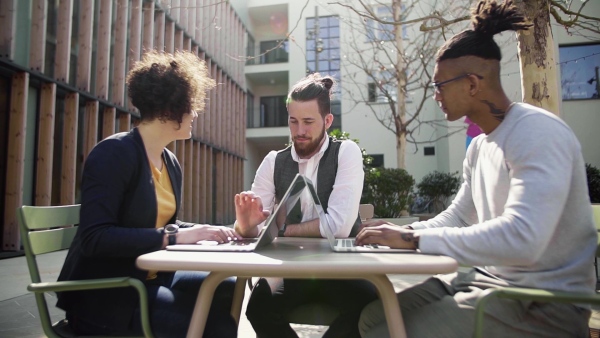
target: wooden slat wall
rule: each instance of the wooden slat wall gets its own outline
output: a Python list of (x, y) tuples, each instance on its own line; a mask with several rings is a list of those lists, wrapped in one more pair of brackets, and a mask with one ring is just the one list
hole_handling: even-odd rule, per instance
[(108, 1), (100, 1), (100, 9), (98, 23), (98, 31), (96, 49), (96, 83), (95, 92), (96, 96), (102, 99), (108, 99), (109, 87), (108, 89), (109, 79), (110, 53), (111, 32), (112, 4), (112, 0)]
[(94, 15), (93, 13), (94, 9), (94, 0), (84, 0), (80, 2), (79, 25), (78, 47), (79, 49), (77, 63), (77, 77), (76, 81), (78, 89), (89, 93), (90, 89), (91, 67), (92, 45), (93, 21)]
[[(0, 5), (0, 57), (11, 58), (18, 43), (29, 43), (29, 64), (23, 65), (38, 73), (18, 72), (13, 74), (10, 102), (8, 155), (6, 159), (7, 171), (2, 239), (3, 250), (19, 250), (20, 246), (16, 215), (16, 208), (23, 204), (50, 205), (78, 203), (78, 186), (84, 159), (99, 140), (115, 132), (130, 130), (132, 115), (138, 114), (128, 101), (125, 81), (126, 73), (145, 50), (157, 49), (162, 51), (189, 50), (206, 62), (209, 72), (219, 85), (208, 93), (206, 107), (196, 120), (190, 140), (174, 142), (170, 147), (178, 157), (184, 174), (181, 216), (182, 220), (207, 223), (230, 224), (236, 219), (232, 196), (243, 187), (243, 162), (245, 138), (245, 102), (243, 63), (229, 58), (244, 54), (245, 28), (230, 4), (219, 0), (175, 0), (171, 1), (131, 0), (60, 0), (55, 18), (49, 21), (48, 0), (31, 0), (31, 32), (29, 41), (15, 41), (16, 0), (1, 0)], [(29, 78), (43, 72), (46, 63), (47, 27), (48, 22), (56, 22), (55, 52), (48, 64), (54, 64), (53, 74), (54, 80), (46, 78), (42, 81), (30, 82)], [(27, 132), (37, 133), (33, 177), (26, 177), (25, 136)], [(30, 84), (38, 87), (40, 93), (35, 125), (27, 126), (28, 103), (27, 95)], [(34, 180), (33, 201), (23, 201), (22, 180)], [(74, 50), (78, 50), (74, 89), (61, 84), (70, 82), (70, 63)], [(76, 38), (77, 49), (73, 48), (73, 13), (79, 21)], [(53, 175), (61, 179), (55, 183), (51, 182)], [(92, 57), (95, 53), (96, 60), (92, 68)], [(55, 123), (62, 123), (61, 128), (55, 128)], [(98, 26), (93, 27), (95, 14)], [(79, 6), (74, 7), (74, 1), (79, 1)], [(80, 127), (79, 118), (84, 119)]]
[(165, 27), (166, 15), (163, 10), (158, 10), (155, 12), (154, 43), (154, 49), (162, 51), (165, 50)]
[(44, 206), (51, 206), (52, 180), (53, 157), (54, 143), (55, 113), (56, 95), (56, 84), (52, 83), (44, 83), (42, 87), (40, 98), (40, 113), (38, 129), (38, 145), (36, 163), (36, 182), (35, 205)]
[[(125, 106), (124, 100), (125, 96), (125, 80), (127, 65), (127, 57), (126, 53), (127, 43), (127, 29), (129, 9), (129, 0), (117, 0), (116, 13), (115, 34), (113, 64), (112, 81), (112, 102), (117, 106)], [(139, 52), (139, 22), (136, 28), (138, 33), (137, 38), (132, 40), (132, 49), (131, 54), (134, 54), (134, 49)]]
[(16, 0), (4, 0), (0, 2), (0, 57), (4, 57), (13, 60), (15, 48), (15, 34), (13, 34), (16, 28)]
[(94, 100), (95, 101), (88, 101), (85, 103), (84, 118), (84, 132), (83, 153), (83, 157), (84, 161), (87, 156), (96, 144), (98, 140), (98, 133), (99, 107), (99, 102)]
[(7, 250), (11, 251), (18, 250), (19, 231), (16, 219), (16, 210), (21, 204), (23, 196), (23, 187), (25, 163), (25, 147), (27, 126), (26, 125), (29, 78), (29, 73), (16, 73), (12, 78), (8, 135), (6, 182), (3, 239), (3, 250)]
[(72, 0), (64, 0), (59, 3), (57, 20), (58, 24), (56, 38), (56, 51), (54, 77), (59, 81), (64, 82), (68, 82), (71, 51), (72, 21), (72, 11), (73, 7)]
[(64, 123), (63, 130), (62, 163), (60, 205), (75, 204), (76, 175), (77, 143), (78, 118), (79, 112), (79, 93), (69, 93), (65, 99)]
[(32, 11), (31, 15), (32, 21), (30, 39), (30, 44), (29, 67), (32, 69), (42, 73), (44, 72), (44, 58), (46, 45), (47, 13), (47, 0), (36, 0), (32, 2)]

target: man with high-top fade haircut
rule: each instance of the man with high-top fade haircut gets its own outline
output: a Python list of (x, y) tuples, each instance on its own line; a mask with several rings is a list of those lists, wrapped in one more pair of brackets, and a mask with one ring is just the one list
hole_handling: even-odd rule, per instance
[[(467, 117), (481, 128), (484, 133), (474, 138), (469, 146), (463, 166), (463, 183), (451, 205), (433, 219), (403, 227), (374, 223), (364, 227), (357, 236), (357, 244), (377, 243), (399, 248), (414, 248), (426, 253), (447, 255), (454, 258), (461, 264), (475, 267), (467, 272), (433, 277), (398, 294), (398, 298), (408, 337), (471, 337), (473, 333), (475, 304), (478, 296), (487, 288), (519, 287), (587, 293), (593, 294), (595, 286), (593, 263), (597, 240), (587, 188), (584, 163), (579, 142), (569, 127), (557, 116), (545, 110), (528, 104), (511, 102), (502, 88), (500, 78), (500, 49), (493, 39), (494, 34), (509, 30), (524, 30), (531, 26), (509, 0), (499, 4), (492, 0), (478, 2), (472, 13), (472, 27), (452, 37), (438, 50), (433, 80), (435, 89), (434, 97), (450, 122)], [(590, 310), (582, 305), (535, 302), (495, 298), (486, 307), (484, 326), (485, 337), (586, 337)], [(363, 337), (389, 337), (381, 302), (375, 301), (362, 311), (359, 327)]]

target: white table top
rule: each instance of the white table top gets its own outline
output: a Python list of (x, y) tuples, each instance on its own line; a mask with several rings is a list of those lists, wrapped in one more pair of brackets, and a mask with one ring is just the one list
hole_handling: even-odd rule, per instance
[(137, 265), (140, 269), (167, 271), (186, 270), (211, 271), (201, 286), (187, 336), (189, 338), (202, 336), (214, 291), (222, 279), (231, 276), (237, 276), (239, 286), (234, 293), (234, 304), (232, 308), (232, 317), (239, 319), (243, 294), (243, 281), (248, 277), (325, 278), (354, 279), (366, 279), (375, 285), (382, 301), (391, 337), (406, 338), (403, 321), (393, 287), (386, 274), (427, 274), (448, 273), (456, 271), (458, 267), (457, 261), (449, 257), (416, 253), (395, 253), (333, 252), (327, 240), (319, 238), (295, 238), (285, 237), (276, 239), (273, 243), (254, 252), (219, 252), (173, 251), (162, 250), (142, 255), (137, 260)]
[(140, 256), (137, 260), (137, 265), (140, 269), (165, 271), (188, 270), (201, 270), (217, 272), (232, 272), (238, 276), (273, 276), (298, 277), (321, 276), (354, 277), (365, 274), (427, 274), (448, 273), (456, 271), (458, 264), (454, 259), (445, 256), (429, 255), (418, 253), (343, 253), (331, 251), (327, 240), (316, 238), (293, 238), (277, 238), (271, 245), (262, 248), (255, 252), (211, 252), (171, 251), (163, 250), (150, 253)]

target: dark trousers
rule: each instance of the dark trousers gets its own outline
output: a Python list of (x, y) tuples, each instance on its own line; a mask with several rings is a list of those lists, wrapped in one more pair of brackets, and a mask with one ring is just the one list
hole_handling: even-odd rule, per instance
[(358, 324), (360, 312), (364, 306), (377, 298), (376, 288), (369, 282), (364, 280), (333, 280), (285, 279), (261, 278), (254, 287), (247, 308), (246, 315), (259, 338), (278, 337), (276, 338), (298, 337), (287, 321), (286, 316), (293, 310), (299, 306), (312, 303), (325, 303), (337, 309), (340, 314), (331, 325), (323, 337), (327, 338), (342, 337), (346, 338), (359, 337)]
[[(200, 286), (208, 274), (204, 272), (178, 271), (174, 275), (158, 273), (157, 278), (146, 282), (149, 304), (151, 328), (155, 337), (185, 337), (188, 329)], [(235, 338), (237, 334), (237, 325), (230, 313), (235, 283), (235, 279), (227, 279), (218, 286), (215, 292), (203, 336), (205, 338)], [(134, 315), (130, 330), (126, 332), (115, 332), (101, 328), (81, 318), (76, 318), (72, 315), (68, 316), (70, 324), (78, 334), (131, 335), (131, 334), (142, 335), (139, 307)]]

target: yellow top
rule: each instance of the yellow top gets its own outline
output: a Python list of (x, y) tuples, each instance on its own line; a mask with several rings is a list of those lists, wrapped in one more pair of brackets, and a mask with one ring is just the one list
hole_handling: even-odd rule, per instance
[[(163, 160), (162, 172), (160, 171), (150, 162), (157, 200), (157, 217), (155, 227), (160, 228), (164, 227), (174, 215), (176, 210), (176, 202), (170, 178), (166, 169), (166, 165)], [(156, 278), (156, 271), (149, 271), (148, 278), (146, 279), (152, 279)]]

